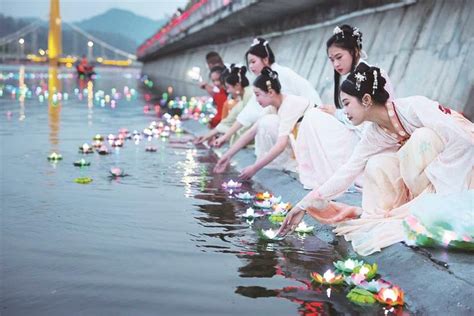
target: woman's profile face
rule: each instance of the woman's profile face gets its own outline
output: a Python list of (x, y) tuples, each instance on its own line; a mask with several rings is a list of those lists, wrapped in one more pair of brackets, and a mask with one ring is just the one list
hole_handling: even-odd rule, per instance
[(365, 117), (367, 112), (361, 102), (357, 97), (350, 95), (342, 91), (340, 95), (341, 96), (341, 100), (344, 108), (344, 112), (349, 120), (356, 126), (359, 125), (365, 121)]
[(247, 56), (247, 60), (249, 68), (256, 76), (260, 75), (260, 74), (262, 70), (265, 66), (269, 66), (268, 59), (269, 58), (263, 58), (263, 59), (255, 55), (249, 53)]
[(272, 93), (268, 92), (266, 92), (257, 87), (254, 86), (254, 91), (256, 98), (257, 101), (262, 107), (266, 107), (272, 105), (272, 101), (273, 101), (272, 97)]

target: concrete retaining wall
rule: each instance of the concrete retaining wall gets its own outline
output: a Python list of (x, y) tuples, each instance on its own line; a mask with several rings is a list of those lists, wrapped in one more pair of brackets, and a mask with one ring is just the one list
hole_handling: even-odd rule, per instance
[[(474, 1), (466, 0), (420, 0), (410, 2), (406, 0), (405, 5), (388, 5), (355, 12), (330, 21), (293, 30), (265, 35), (276, 55), (277, 62), (293, 69), (313, 83), (325, 103), (332, 103), (333, 83), (333, 70), (327, 58), (325, 43), (330, 36), (335, 25), (346, 23), (356, 26), (363, 32), (363, 43), (370, 63), (385, 69), (391, 77), (397, 98), (413, 95), (425, 95), (457, 110), (463, 111), (472, 120), (474, 116), (474, 103), (472, 99), (474, 92), (474, 51)], [(205, 70), (204, 57), (209, 50), (216, 50), (222, 55), (226, 63), (245, 63), (244, 54), (252, 40), (252, 36), (223, 44), (215, 45), (205, 45), (163, 57), (144, 64), (143, 73), (149, 75), (161, 89), (172, 84), (177, 94), (198, 95), (204, 94), (187, 77), (186, 73), (193, 66), (199, 66)]]

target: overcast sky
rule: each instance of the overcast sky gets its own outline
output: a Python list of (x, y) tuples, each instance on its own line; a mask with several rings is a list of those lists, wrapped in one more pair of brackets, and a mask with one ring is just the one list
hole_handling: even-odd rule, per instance
[[(163, 18), (165, 15), (170, 16), (179, 7), (184, 7), (188, 0), (164, 1), (166, 0), (60, 0), (60, 8), (62, 19), (68, 22), (73, 22), (88, 18), (102, 13), (112, 8), (119, 8), (128, 10), (140, 15), (156, 20)], [(49, 13), (49, 6), (50, 0), (0, 0), (0, 13), (8, 16), (19, 17), (38, 17), (46, 20)]]

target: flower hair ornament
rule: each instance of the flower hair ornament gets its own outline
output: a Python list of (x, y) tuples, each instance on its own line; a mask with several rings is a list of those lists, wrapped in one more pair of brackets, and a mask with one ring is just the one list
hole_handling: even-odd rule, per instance
[(338, 26), (336, 26), (333, 31), (333, 34), (336, 35), (341, 34), (343, 39), (344, 37), (344, 33), (342, 29)]
[(266, 83), (267, 89), (268, 91), (272, 90), (272, 85), (270, 80), (267, 80)]
[(251, 47), (253, 47), (262, 44), (260, 45), (264, 46), (267, 56), (268, 58), (270, 55), (268, 49), (268, 47), (267, 47), (269, 43), (267, 40), (264, 40), (263, 44), (258, 38), (254, 38), (253, 43), (252, 41)]
[(374, 70), (373, 73), (374, 79), (373, 84), (373, 88), (372, 93), (374, 96), (376, 89), (377, 91), (378, 83), (377, 74), (377, 70)]
[(360, 72), (356, 73), (354, 77), (355, 77), (356, 81), (356, 90), (359, 91), (360, 91), (361, 85), (361, 83), (367, 79), (365, 73), (358, 73)]
[(260, 44), (260, 40), (258, 38), (254, 38), (253, 43), (252, 41), (251, 47), (255, 46)]
[(358, 28), (357, 27), (353, 27), (353, 31), (352, 36), (355, 37), (358, 47), (361, 48), (362, 44), (361, 34)]
[(278, 77), (277, 73), (273, 71), (270, 70), (268, 73), (268, 75), (271, 79), (276, 80)]

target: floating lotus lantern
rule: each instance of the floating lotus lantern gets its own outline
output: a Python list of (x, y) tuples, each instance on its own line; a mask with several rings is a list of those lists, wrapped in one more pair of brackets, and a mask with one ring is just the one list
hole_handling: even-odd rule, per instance
[(254, 218), (263, 216), (263, 214), (259, 213), (255, 213), (255, 210), (253, 208), (249, 208), (245, 211), (247, 212), (241, 215), (241, 216), (245, 218)]
[(99, 134), (96, 134), (93, 138), (94, 141), (103, 141), (104, 139), (104, 137)]
[(98, 140), (96, 140), (95, 142), (94, 140), (93, 147), (95, 148), (99, 148), (103, 145), (102, 141)]
[(74, 182), (81, 184), (87, 184), (93, 181), (93, 179), (89, 177), (79, 177), (75, 179), (74, 178)]
[(314, 226), (307, 226), (307, 224), (303, 221), (301, 221), (295, 229), (295, 230), (297, 233), (301, 233), (308, 234), (313, 232), (314, 228)]
[(391, 283), (382, 279), (377, 279), (379, 280), (371, 280), (370, 282), (366, 281), (363, 281), (359, 283), (358, 287), (369, 291), (374, 293), (378, 293), (381, 289), (393, 287)]
[(378, 265), (375, 263), (372, 265), (368, 264), (364, 264), (361, 266), (355, 267), (353, 271), (354, 274), (359, 274), (365, 277), (365, 280), (369, 281), (370, 280), (374, 278), (377, 272)]
[(270, 222), (275, 223), (281, 223), (285, 220), (286, 214), (279, 213), (275, 213), (275, 212), (271, 214), (268, 219), (269, 219)]
[(109, 134), (107, 138), (109, 141), (114, 141), (116, 138), (113, 134)]
[(119, 139), (115, 140), (113, 143), (112, 141), (112, 146), (115, 147), (123, 147), (123, 141)]
[(86, 161), (86, 160), (82, 158), (82, 159), (79, 160), (74, 162), (73, 165), (79, 167), (90, 166), (91, 163)]
[(94, 152), (92, 147), (89, 144), (85, 143), (83, 145), (79, 147), (79, 152), (83, 153), (84, 154), (90, 154)]
[(253, 205), (258, 208), (265, 209), (270, 209), (272, 206), (272, 204), (270, 200), (256, 200)]
[(235, 195), (238, 199), (246, 201), (250, 200), (254, 198), (255, 197), (248, 192), (243, 192), (245, 193), (239, 193)]
[(153, 146), (147, 146), (145, 149), (145, 151), (150, 152), (156, 152), (157, 150), (157, 148)]
[(261, 229), (259, 232), (260, 239), (261, 238), (267, 240), (279, 241), (284, 239), (284, 236), (280, 236), (278, 234), (277, 236), (278, 230), (269, 229), (267, 230)]
[(273, 215), (274, 214), (285, 214), (290, 210), (292, 206), (291, 203), (285, 203), (279, 202), (281, 203), (277, 203), (272, 206), (272, 207), (274, 211)]
[(108, 155), (110, 153), (108, 148), (104, 145), (101, 146), (101, 147), (97, 149), (97, 152), (101, 155)]
[(258, 192), (255, 197), (258, 200), (263, 201), (261, 200), (266, 200), (271, 198), (274, 196), (271, 193), (267, 192)]
[(347, 294), (347, 298), (351, 301), (355, 303), (362, 304), (372, 304), (376, 302), (376, 300), (373, 293), (361, 288), (354, 288)]
[(222, 183), (222, 187), (225, 189), (234, 189), (232, 190), (239, 189), (242, 185), (242, 183), (231, 180), (230, 180), (227, 182)]
[(375, 295), (375, 299), (377, 299), (380, 303), (392, 306), (401, 305), (405, 304), (404, 303), (404, 293), (399, 287), (395, 286), (394, 286), (390, 288), (383, 288)]
[(282, 198), (281, 197), (281, 196), (276, 197), (274, 196), (273, 196), (269, 198), (269, 202), (270, 201), (272, 205), (280, 203)]
[(147, 136), (152, 136), (153, 134), (153, 133), (152, 129), (148, 128), (146, 128), (143, 130), (143, 134)]
[(116, 167), (112, 167), (109, 171), (112, 176), (115, 177), (124, 177), (125, 175), (124, 171), (120, 168)]
[(343, 275), (341, 274), (336, 274), (330, 269), (328, 269), (322, 276), (318, 273), (314, 272), (310, 274), (312, 279), (313, 280), (318, 283), (326, 285), (338, 285), (343, 283), (344, 279)]
[(50, 161), (56, 161), (54, 162), (61, 160), (62, 160), (62, 155), (55, 152), (52, 153), (46, 158)]
[(365, 262), (354, 259), (349, 258), (349, 259), (342, 261), (338, 261), (334, 263), (334, 267), (335, 266), (337, 270), (347, 273), (352, 273), (355, 268), (358, 267), (362, 266), (364, 263)]

